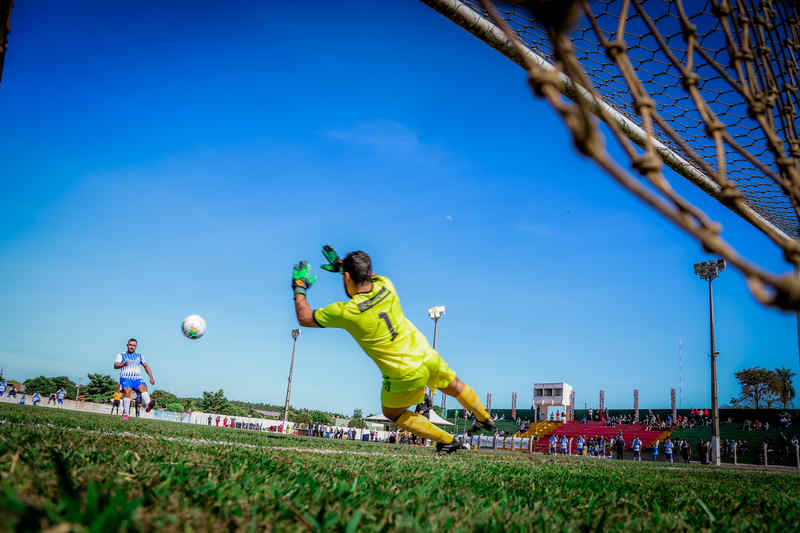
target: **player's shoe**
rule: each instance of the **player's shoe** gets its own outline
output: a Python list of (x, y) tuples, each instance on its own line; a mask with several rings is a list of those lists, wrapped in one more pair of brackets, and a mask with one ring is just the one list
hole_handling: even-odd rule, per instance
[(129, 419), (129, 415), (127, 414), (125, 414), (122, 416), (122, 420), (127, 420)]
[(147, 405), (145, 411), (148, 413), (153, 409), (155, 404), (154, 401), (155, 400), (150, 400), (150, 401)]
[(435, 451), (436, 455), (447, 455), (451, 454), (455, 452), (463, 447), (462, 443), (456, 438), (450, 443), (445, 444), (437, 442)]
[(469, 430), (469, 433), (475, 433), (482, 430), (487, 430), (493, 432), (497, 430), (496, 424), (490, 418), (484, 421), (475, 420)]

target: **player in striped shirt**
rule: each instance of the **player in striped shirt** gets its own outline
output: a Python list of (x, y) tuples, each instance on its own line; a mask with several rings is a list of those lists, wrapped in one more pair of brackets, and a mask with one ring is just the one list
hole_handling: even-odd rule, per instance
[(59, 408), (63, 408), (64, 398), (65, 400), (66, 394), (66, 390), (62, 387), (61, 387), (56, 391), (57, 399), (57, 407)]
[(142, 378), (142, 369), (143, 367), (149, 377), (150, 384), (154, 386), (154, 379), (151, 370), (149, 366), (140, 353), (136, 352), (138, 341), (134, 338), (130, 338), (127, 344), (127, 351), (117, 354), (116, 359), (113, 367), (120, 370), (120, 385), (123, 391), (123, 420), (128, 420), (130, 412), (130, 407), (133, 390), (140, 392), (148, 412), (152, 409), (153, 405), (147, 390), (147, 386)]

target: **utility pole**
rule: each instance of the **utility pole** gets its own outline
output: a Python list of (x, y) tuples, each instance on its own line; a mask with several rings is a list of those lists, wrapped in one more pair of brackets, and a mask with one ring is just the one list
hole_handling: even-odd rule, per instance
[(291, 332), (291, 336), (293, 341), (288, 381), (283, 424), (284, 433), (288, 433), (288, 415), (290, 402), (293, 371), (293, 367), (295, 355), (296, 343), (297, 339), (300, 334), (300, 329), (293, 329)]

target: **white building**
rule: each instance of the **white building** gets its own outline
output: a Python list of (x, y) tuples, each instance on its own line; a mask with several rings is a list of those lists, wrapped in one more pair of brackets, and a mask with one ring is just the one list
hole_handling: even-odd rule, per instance
[(536, 383), (533, 387), (533, 408), (536, 414), (536, 421), (546, 420), (547, 416), (547, 411), (549, 407), (565, 407), (565, 419), (570, 420), (572, 419), (574, 396), (573, 388), (565, 382), (551, 382), (549, 383)]

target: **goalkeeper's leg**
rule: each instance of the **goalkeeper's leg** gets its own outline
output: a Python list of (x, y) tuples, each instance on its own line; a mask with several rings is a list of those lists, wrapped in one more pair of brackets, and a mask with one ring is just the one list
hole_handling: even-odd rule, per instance
[(433, 424), (426, 418), (420, 414), (414, 413), (405, 408), (398, 408), (383, 406), (383, 414), (404, 430), (408, 431), (415, 434), (420, 437), (444, 444), (451, 444), (454, 440), (454, 436), (440, 429)]
[(440, 389), (443, 392), (456, 398), (459, 403), (468, 410), (473, 413), (478, 421), (483, 422), (487, 421), (490, 417), (476, 393), (470, 386), (464, 383), (456, 376), (448, 386)]

